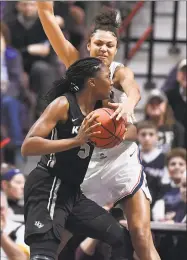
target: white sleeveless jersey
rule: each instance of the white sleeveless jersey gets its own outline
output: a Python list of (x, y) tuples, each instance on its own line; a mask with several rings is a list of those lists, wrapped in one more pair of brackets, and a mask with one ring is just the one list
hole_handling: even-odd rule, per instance
[[(93, 152), (91, 160), (98, 159), (102, 157), (100, 156), (106, 156), (111, 158), (114, 155), (123, 153), (123, 152), (131, 146), (134, 142), (130, 141), (124, 141), (120, 144), (112, 148), (107, 149), (103, 149), (95, 147)], [(114, 94), (113, 101), (116, 103), (123, 103), (127, 99), (127, 95), (123, 92), (113, 87), (112, 86), (112, 90)], [(111, 79), (113, 79), (116, 68), (120, 66), (124, 67), (125, 66), (121, 63), (117, 62), (112, 62), (111, 66), (110, 67), (110, 75)], [(134, 121), (129, 118), (128, 121), (131, 123)]]
[[(112, 90), (114, 94), (113, 102), (114, 101), (116, 103), (120, 103), (124, 102), (124, 101), (127, 97), (127, 95), (123, 92), (113, 87), (112, 86)], [(115, 72), (117, 67), (123, 67), (125, 66), (121, 63), (117, 62), (112, 62), (110, 68), (110, 76), (111, 80), (113, 79), (114, 75)]]
[[(117, 203), (122, 199), (128, 196), (133, 196), (138, 190), (140, 188), (142, 189), (147, 198), (147, 199), (151, 201), (151, 197), (146, 181), (146, 177), (139, 159), (139, 150), (137, 145), (135, 142), (125, 141), (119, 145), (113, 148), (107, 149), (102, 149), (95, 147), (83, 182), (81, 185), (81, 188), (86, 197), (94, 201), (99, 205), (102, 206), (113, 203), (113, 204)], [(127, 97), (125, 93), (114, 88), (113, 87), (114, 95), (113, 101), (119, 103), (124, 102)], [(118, 66), (123, 66), (121, 63), (113, 62), (110, 67), (111, 73), (111, 78), (113, 78), (115, 71)]]

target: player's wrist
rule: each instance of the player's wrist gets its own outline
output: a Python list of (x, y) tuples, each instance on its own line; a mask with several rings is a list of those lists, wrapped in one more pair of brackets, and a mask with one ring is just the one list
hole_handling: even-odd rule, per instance
[(77, 147), (82, 145), (86, 142), (79, 137), (79, 136), (76, 136), (74, 139), (74, 143), (76, 147)]
[[(131, 111), (133, 112), (136, 106), (136, 102), (135, 102), (134, 98), (130, 97), (128, 97), (126, 101), (127, 103), (128, 101), (128, 103), (131, 107)], [(129, 114), (131, 114), (130, 112)]]

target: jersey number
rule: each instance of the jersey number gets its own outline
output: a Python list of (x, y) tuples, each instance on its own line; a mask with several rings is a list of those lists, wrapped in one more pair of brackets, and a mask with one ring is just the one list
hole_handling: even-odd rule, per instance
[(90, 146), (86, 143), (80, 147), (80, 151), (78, 152), (78, 156), (82, 159), (84, 159), (89, 156), (90, 150)]

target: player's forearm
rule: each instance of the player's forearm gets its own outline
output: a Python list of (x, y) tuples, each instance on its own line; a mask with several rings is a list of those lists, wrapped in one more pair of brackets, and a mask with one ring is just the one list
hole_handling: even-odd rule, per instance
[(54, 14), (53, 7), (53, 1), (38, 1), (36, 2), (37, 4), (38, 10), (41, 11), (48, 11), (52, 14)]
[(19, 246), (10, 239), (9, 236), (3, 233), (1, 235), (1, 246), (6, 254), (9, 260), (27, 260), (27, 256), (26, 255), (19, 247)]
[(81, 145), (80, 141), (76, 138), (63, 139), (59, 140), (49, 140), (44, 138), (38, 137), (28, 137), (24, 142), (21, 148), (21, 152), (23, 156), (32, 156), (43, 155), (48, 154), (61, 152), (75, 148), (81, 146)]
[(133, 78), (133, 80), (131, 79), (126, 79), (121, 82), (121, 86), (126, 94), (128, 98), (128, 100), (132, 105), (135, 108), (138, 103), (139, 102), (141, 98), (139, 85), (137, 83)]
[(39, 17), (42, 24), (44, 30), (54, 50), (66, 67), (67, 68), (75, 61), (78, 59), (79, 55), (78, 51), (77, 51), (71, 43), (67, 40), (66, 39), (58, 23), (54, 14), (53, 8), (53, 4), (51, 1), (43, 2), (38, 1), (37, 4)]
[(129, 124), (127, 127), (127, 132), (125, 134), (125, 140), (128, 141), (136, 141), (137, 139), (137, 129), (133, 124)]

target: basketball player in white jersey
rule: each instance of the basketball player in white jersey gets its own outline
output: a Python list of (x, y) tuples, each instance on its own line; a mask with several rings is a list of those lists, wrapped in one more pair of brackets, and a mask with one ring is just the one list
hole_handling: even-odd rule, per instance
[[(131, 237), (134, 248), (140, 260), (160, 260), (153, 243), (150, 227), (150, 196), (139, 159), (137, 144), (127, 141), (117, 147), (105, 150), (96, 148), (93, 155), (82, 187), (85, 195), (94, 200), (100, 205), (111, 202), (115, 204), (120, 201), (121, 205), (126, 216)], [(116, 16), (115, 12), (111, 12), (98, 15), (95, 20), (95, 25), (91, 33), (87, 46), (89, 52), (91, 57), (96, 57), (102, 60), (110, 69), (114, 84), (113, 91), (114, 95), (113, 99), (115, 103), (109, 105), (116, 110), (113, 116), (117, 120), (123, 116), (127, 116), (127, 119), (133, 120), (133, 112), (136, 105), (140, 99), (140, 94), (139, 87), (134, 79), (133, 71), (119, 63), (113, 62), (115, 56), (117, 51), (118, 42)], [(59, 57), (63, 62), (67, 68), (76, 60), (79, 58), (79, 53), (74, 47), (64, 36), (55, 18), (53, 11), (53, 6), (52, 2), (37, 2), (39, 16), (45, 31), (51, 44)]]

